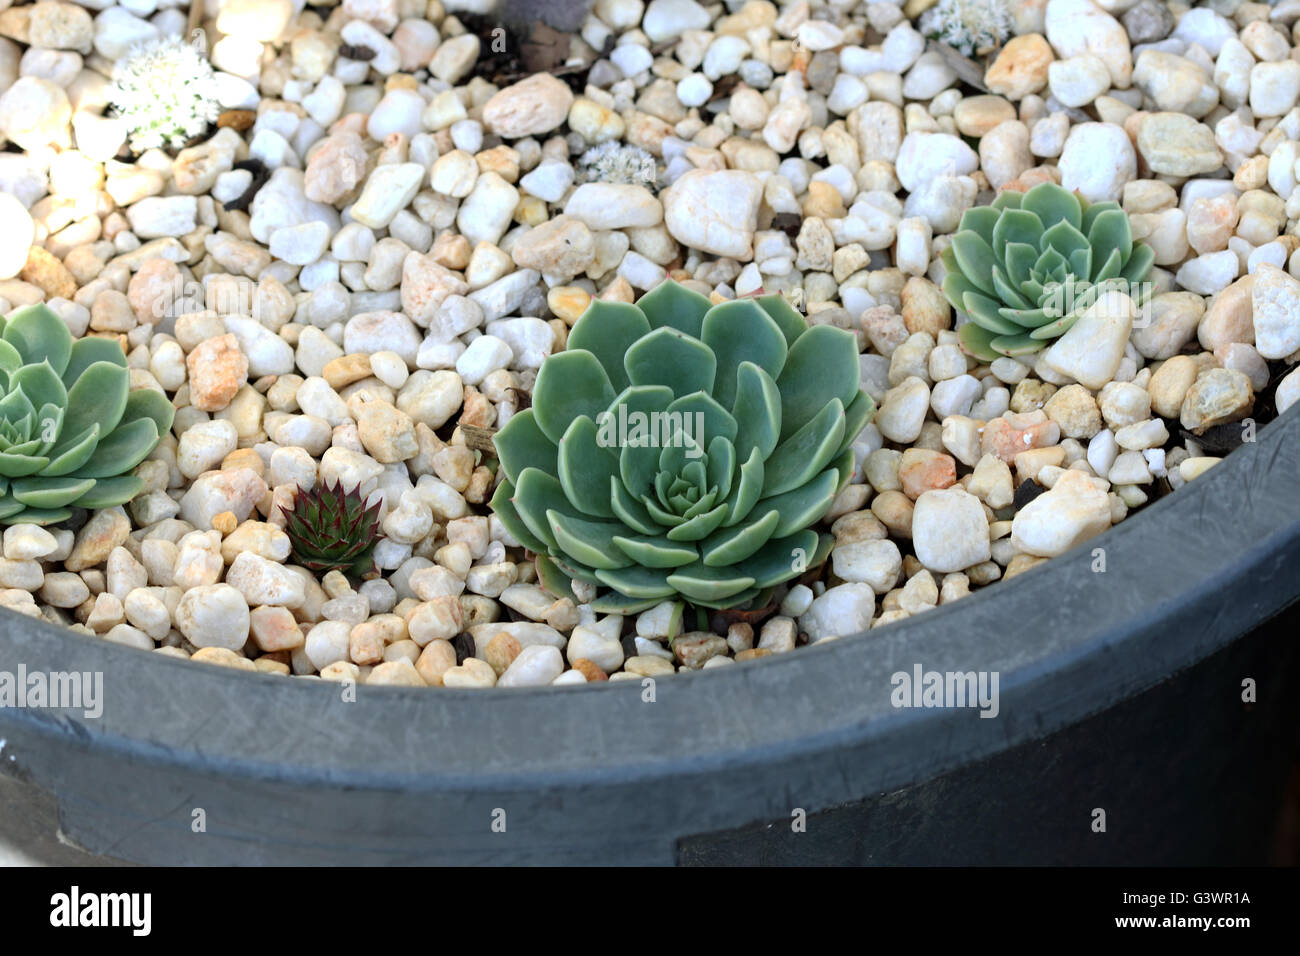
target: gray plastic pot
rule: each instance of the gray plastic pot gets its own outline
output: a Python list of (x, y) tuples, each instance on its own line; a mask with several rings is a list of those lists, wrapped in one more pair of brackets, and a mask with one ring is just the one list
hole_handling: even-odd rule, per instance
[[(1296, 754), (1297, 654), (1294, 636), (1260, 628), (1300, 596), (1300, 414), (1292, 411), (1196, 481), (1074, 552), (947, 607), (868, 633), (729, 668), (660, 679), (650, 703), (638, 682), (512, 691), (359, 688), (347, 703), (339, 685), (234, 672), (126, 649), (4, 612), (0, 670), (103, 672), (103, 716), (56, 710), (0, 709), (0, 767), (22, 798), (56, 808), (60, 838), (95, 855), (151, 863), (645, 863), (819, 860), (894, 862), (1260, 862), (1288, 763)], [(937, 671), (996, 671), (1000, 676), (999, 716), (984, 720), (972, 709), (899, 709), (891, 704), (891, 676), (919, 665)], [(29, 843), (55, 839), (23, 814), (6, 813), (0, 827)], [(1242, 703), (1242, 680), (1257, 683), (1257, 703)], [(1095, 831), (1096, 809), (1107, 812), (1105, 836)], [(1092, 570), (1098, 547), (1105, 549), (1106, 572)], [(807, 813), (806, 833), (790, 826)]]

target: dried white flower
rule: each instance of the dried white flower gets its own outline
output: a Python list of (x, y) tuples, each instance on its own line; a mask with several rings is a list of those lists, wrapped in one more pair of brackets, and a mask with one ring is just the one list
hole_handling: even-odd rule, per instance
[(978, 51), (997, 47), (1009, 36), (1013, 22), (1010, 4), (1005, 0), (941, 0), (923, 14), (919, 20), (920, 33), (945, 43), (968, 56)]
[(587, 150), (579, 159), (577, 169), (580, 181), (585, 182), (593, 181), (639, 185), (653, 191), (656, 187), (658, 172), (654, 156), (646, 151), (635, 146), (609, 141)]
[(197, 49), (179, 38), (167, 37), (148, 42), (133, 49), (115, 65), (108, 95), (110, 104), (127, 125), (132, 149), (138, 152), (157, 147), (169, 146), (179, 148), (206, 129), (219, 116), (218, 84), (210, 64)]

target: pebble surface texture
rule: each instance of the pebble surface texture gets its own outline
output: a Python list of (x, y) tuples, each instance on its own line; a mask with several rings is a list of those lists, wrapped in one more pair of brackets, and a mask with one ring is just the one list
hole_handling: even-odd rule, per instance
[[(526, 26), (494, 35), (489, 1), (353, 0), (305, 8), (288, 0), (212, 0), (200, 12), (153, 0), (118, 3), (0, 2), (0, 247), (0, 312), (45, 301), (73, 331), (120, 342), (134, 387), (161, 390), (177, 408), (172, 431), (136, 470), (146, 487), (134, 500), (47, 528), (23, 523), (3, 529), (0, 605), (132, 648), (262, 673), (416, 687), (529, 687), (627, 680), (736, 665), (920, 615), (1096, 539), (1154, 497), (1178, 490), (1300, 399), (1300, 1), (1167, 3), (1156, 0), (988, 0), (992, 26), (940, 24), (944, 36), (975, 38), (964, 62), (920, 31), (978, 3), (598, 0), (548, 70), (520, 66)], [(855, 471), (820, 527), (835, 539), (830, 557), (751, 612), (703, 615), (666, 603), (626, 618), (593, 612), (594, 587), (560, 599), (540, 586), (533, 563), (487, 507), (499, 479), (489, 437), (527, 404), (539, 369), (594, 298), (630, 303), (669, 277), (714, 300), (778, 292), (809, 319), (854, 333), (864, 387), (880, 410), (852, 443)], [(1155, 256), (1149, 299), (1106, 296), (1043, 351), (981, 363), (962, 352), (940, 261), (965, 210), (1047, 181), (1121, 207)], [(133, 129), (108, 108), (114, 65), (140, 45), (199, 26), (206, 37), (218, 120), (180, 148), (131, 152)], [(365, 581), (294, 566), (282, 513), (298, 486), (357, 485), (381, 510), (376, 575)]]

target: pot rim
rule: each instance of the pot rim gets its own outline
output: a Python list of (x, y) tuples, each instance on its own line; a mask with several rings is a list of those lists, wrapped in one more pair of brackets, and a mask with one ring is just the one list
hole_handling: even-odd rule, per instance
[[(1300, 509), (1294, 508), (1300, 467), (1300, 412), (1292, 411), (1259, 430), (1256, 437), (1196, 480), (1098, 537), (1009, 581), (891, 626), (739, 665), (656, 680), (654, 702), (642, 702), (643, 680), (584, 687), (476, 690), (357, 686), (351, 703), (333, 681), (293, 680), (192, 663), (99, 641), (6, 610), (0, 617), (0, 671), (24, 664), (28, 671), (98, 671), (104, 674), (104, 714), (88, 720), (81, 711), (0, 708), (0, 738), (7, 723), (56, 742), (116, 754), (120, 759), (248, 778), (357, 788), (468, 791), (495, 786), (531, 790), (725, 776), (728, 781), (795, 773), (808, 807), (825, 806), (916, 782), (1077, 722), (1194, 664), (1300, 598)], [(891, 703), (891, 675), (920, 663), (925, 670), (998, 672), (999, 718), (982, 720), (973, 708), (896, 709)], [(1095, 548), (1105, 551), (1106, 571), (1091, 571)]]

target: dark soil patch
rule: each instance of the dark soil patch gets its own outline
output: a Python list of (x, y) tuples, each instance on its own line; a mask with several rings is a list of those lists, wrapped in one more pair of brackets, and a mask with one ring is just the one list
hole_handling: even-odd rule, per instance
[[(472, 13), (461, 13), (456, 16), (467, 30), (480, 39), (480, 54), (470, 75), (480, 77), (499, 86), (509, 85), (537, 73), (548, 73), (562, 80), (576, 92), (582, 93), (591, 63), (570, 64), (571, 35), (553, 29), (541, 21), (518, 27), (512, 26), (496, 18)], [(612, 37), (607, 45), (612, 48)]]

